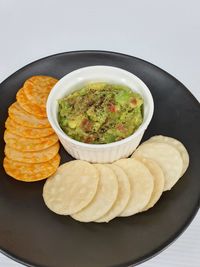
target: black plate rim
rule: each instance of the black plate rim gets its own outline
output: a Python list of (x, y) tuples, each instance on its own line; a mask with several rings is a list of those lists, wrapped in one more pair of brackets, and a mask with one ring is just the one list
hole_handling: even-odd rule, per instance
[(7, 82), (8, 79), (12, 78), (12, 76), (13, 76), (19, 72), (36, 63), (46, 59), (64, 55), (69, 54), (75, 54), (92, 53), (97, 54), (95, 53), (100, 53), (112, 55), (117, 55), (126, 57), (131, 58), (133, 58), (148, 64), (151, 65), (159, 70), (163, 71), (166, 74), (177, 81), (179, 84), (185, 88), (187, 92), (193, 99), (198, 105), (200, 104), (193, 94), (192, 94), (188, 88), (175, 77), (169, 73), (165, 70), (146, 60), (130, 55), (118, 52), (116, 52), (105, 50), (73, 50), (75, 51), (62, 52), (54, 54), (44, 57), (38, 59), (27, 64), (16, 71), (3, 80), (0, 84), (0, 86)]
[[(148, 64), (160, 70), (169, 76), (181, 85), (187, 93), (190, 98), (194, 101), (196, 105), (200, 106), (200, 104), (193, 94), (189, 90), (185, 85), (172, 75), (166, 71), (150, 62), (140, 58), (122, 53), (104, 50), (75, 50), (73, 51), (63, 52), (50, 55), (39, 59), (34, 61), (27, 64), (10, 75), (0, 83), (0, 87), (5, 84), (8, 80), (18, 73), (29, 67), (33, 64), (37, 63), (46, 59), (61, 56), (68, 54), (83, 54), (92, 53), (96, 54), (99, 53), (113, 55), (123, 56), (129, 58), (133, 58)], [(143, 263), (149, 260), (159, 254), (163, 251), (168, 247), (182, 235), (191, 223), (195, 217), (200, 207), (200, 195), (198, 201), (194, 209), (191, 213), (191, 215), (182, 227), (172, 236), (164, 243), (156, 249), (146, 254), (134, 261), (129, 261), (122, 264), (115, 265), (109, 267), (125, 267), (131, 265), (135, 266)], [(32, 267), (47, 267), (43, 265), (36, 265), (33, 263), (26, 260), (26, 261), (22, 258), (17, 256), (13, 253), (3, 249), (4, 248), (0, 248), (0, 252), (4, 255), (13, 260), (25, 266)]]
[[(195, 217), (199, 209), (200, 204), (200, 200), (199, 198), (199, 203), (196, 207), (194, 211), (192, 216), (189, 218), (188, 219), (182, 228), (165, 242), (165, 243), (156, 249), (152, 251), (140, 258), (139, 257), (137, 261), (130, 261), (126, 262), (123, 264), (113, 265), (109, 267), (127, 267), (131, 265), (136, 266), (141, 264), (157, 256), (158, 255), (170, 246), (184, 233), (191, 223)], [(12, 253), (1, 248), (0, 247), (0, 252), (4, 255), (13, 260), (28, 267), (47, 267), (43, 265), (36, 265), (30, 262), (24, 260), (23, 258), (19, 257)]]

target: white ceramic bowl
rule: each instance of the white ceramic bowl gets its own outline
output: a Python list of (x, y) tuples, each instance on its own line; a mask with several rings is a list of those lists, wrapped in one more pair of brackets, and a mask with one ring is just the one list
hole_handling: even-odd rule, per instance
[[(107, 66), (91, 66), (75, 70), (68, 74), (58, 81), (52, 90), (48, 98), (47, 105), (47, 113), (48, 119), (53, 129), (54, 129), (66, 151), (75, 158), (85, 160), (90, 162), (105, 163), (112, 162), (121, 158), (128, 157), (136, 148), (140, 142), (144, 133), (152, 118), (154, 107), (152, 96), (146, 85), (136, 76), (129, 72), (119, 68)], [(66, 135), (59, 125), (57, 120), (58, 108), (58, 99), (60, 99), (83, 86), (89, 82), (102, 82), (100, 81), (116, 84), (120, 84), (128, 86), (133, 90), (141, 94), (144, 100), (144, 117), (143, 122), (140, 126), (131, 136), (119, 141), (107, 144), (87, 144), (75, 140)]]

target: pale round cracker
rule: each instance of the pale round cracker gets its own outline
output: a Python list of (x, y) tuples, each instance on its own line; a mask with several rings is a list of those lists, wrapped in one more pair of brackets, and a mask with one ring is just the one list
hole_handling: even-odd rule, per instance
[(28, 99), (24, 93), (23, 88), (21, 88), (18, 92), (16, 96), (17, 101), (20, 106), (27, 112), (35, 116), (40, 118), (44, 118), (47, 117), (46, 110), (46, 108), (42, 107), (41, 107), (38, 105), (31, 103)]
[(28, 182), (32, 182), (41, 180), (46, 178), (50, 176), (56, 171), (58, 167), (60, 162), (60, 157), (58, 153), (54, 158), (49, 161), (41, 163), (34, 163), (36, 164), (30, 163), (24, 163), (16, 161), (11, 160), (6, 157), (4, 159), (3, 165), (5, 170), (7, 174), (16, 179), (21, 181)]
[(105, 166), (107, 166), (112, 169), (112, 170), (115, 174), (117, 178), (118, 184), (118, 193), (117, 198), (111, 209), (102, 217), (99, 219), (95, 221), (97, 222), (108, 222), (118, 216), (125, 208), (129, 200), (130, 196), (130, 184), (129, 179), (125, 172), (124, 173), (123, 169), (116, 165), (112, 164), (109, 164)]
[(30, 114), (21, 108), (17, 102), (14, 102), (9, 108), (8, 112), (11, 119), (15, 121), (19, 124), (26, 127), (35, 128), (47, 128), (51, 127), (49, 123), (47, 118), (38, 118)]
[(110, 210), (114, 203), (117, 197), (118, 191), (118, 184), (117, 179), (114, 173), (110, 168), (105, 165), (101, 164), (94, 164), (94, 165), (99, 172), (100, 173), (100, 177), (98, 186), (96, 194), (94, 198), (90, 203), (88, 203), (90, 204), (80, 211), (71, 215), (73, 219), (83, 222), (88, 222), (95, 221), (100, 218), (104, 215)]
[(12, 133), (7, 130), (5, 130), (4, 135), (4, 139), (6, 143), (7, 144), (11, 147), (17, 150), (26, 152), (43, 150), (44, 149), (49, 147), (53, 145), (57, 142), (58, 142), (58, 138), (56, 134), (53, 134), (47, 137), (45, 137), (34, 139), (24, 138), (16, 135)]
[(24, 88), (24, 92), (26, 96), (31, 103), (36, 104), (40, 106), (45, 108), (46, 106), (46, 102), (49, 94), (54, 85), (56, 84), (58, 80), (52, 77), (48, 76), (34, 76), (25, 81), (23, 88)]
[(160, 198), (163, 192), (164, 188), (164, 181), (165, 181), (163, 172), (162, 170), (156, 162), (147, 158), (141, 157), (137, 157), (136, 159), (142, 162), (149, 170), (153, 177), (154, 185), (153, 191), (149, 202), (148, 203), (142, 211), (145, 211), (153, 207), (157, 202)]
[(183, 163), (181, 156), (177, 149), (170, 145), (169, 144), (152, 142), (145, 142), (145, 143), (139, 146), (133, 154), (135, 156), (139, 156), (149, 158), (155, 161), (161, 168), (164, 174), (165, 179), (164, 190), (164, 191), (169, 190), (172, 188), (179, 179), (180, 178), (182, 173)]
[(46, 182), (43, 189), (43, 195), (44, 201), (48, 208), (54, 212), (58, 214), (64, 215), (68, 215), (79, 211), (85, 207), (91, 202), (94, 197), (96, 193), (99, 179), (99, 174), (96, 168), (91, 164), (85, 161), (77, 160), (73, 160), (75, 161), (68, 162), (62, 165), (57, 171), (54, 176), (50, 177)]
[(21, 162), (30, 163), (39, 163), (48, 161), (54, 157), (55, 157), (59, 150), (59, 142), (58, 142), (53, 145), (43, 150), (32, 152), (22, 152), (10, 147), (7, 144), (4, 151), (7, 158), (17, 161)]
[(22, 137), (34, 139), (38, 138), (45, 137), (52, 135), (54, 132), (54, 131), (51, 127), (47, 128), (32, 128), (23, 126), (19, 124), (13, 120), (9, 117), (8, 117), (5, 123), (5, 127), (12, 133), (18, 135)]
[(142, 211), (149, 201), (152, 193), (154, 184), (153, 183), (153, 178), (150, 172), (147, 167), (146, 168), (144, 164), (137, 160), (132, 158), (127, 158), (129, 159), (121, 159), (115, 162), (114, 164), (115, 164), (122, 168), (128, 176), (130, 184), (131, 190), (130, 198), (128, 203), (124, 210), (119, 216), (130, 216)]
[(183, 175), (187, 169), (189, 165), (189, 155), (185, 147), (181, 142), (174, 138), (160, 135), (158, 135), (150, 138), (147, 142), (159, 142), (168, 144), (173, 146), (178, 150), (181, 155), (183, 161), (183, 165), (182, 174)]

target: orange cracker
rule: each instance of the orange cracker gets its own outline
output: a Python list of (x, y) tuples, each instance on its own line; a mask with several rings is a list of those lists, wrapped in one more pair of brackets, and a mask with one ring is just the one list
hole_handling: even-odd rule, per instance
[(22, 108), (27, 112), (35, 116), (40, 118), (44, 118), (47, 117), (46, 110), (46, 108), (42, 107), (41, 107), (38, 105), (31, 103), (28, 99), (24, 93), (23, 88), (21, 88), (18, 92), (16, 96), (17, 100), (17, 101)]
[(34, 139), (24, 138), (14, 134), (6, 130), (4, 134), (4, 139), (6, 143), (7, 144), (11, 147), (17, 150), (22, 151), (28, 152), (33, 151), (37, 151), (42, 150), (51, 146), (58, 142), (58, 138), (56, 134), (53, 134), (47, 137), (40, 138)]
[(18, 135), (22, 137), (36, 139), (34, 138), (39, 138), (48, 136), (53, 134), (54, 132), (54, 131), (51, 127), (47, 128), (32, 128), (23, 126), (19, 124), (13, 120), (9, 117), (8, 117), (5, 123), (5, 127), (12, 133)]
[(25, 81), (23, 89), (26, 96), (31, 103), (36, 104), (40, 106), (45, 108), (46, 106), (46, 102), (49, 94), (54, 85), (56, 84), (58, 80), (52, 77), (46, 76), (34, 76)]
[(12, 160), (21, 162), (30, 163), (39, 163), (48, 161), (54, 157), (55, 157), (59, 150), (59, 144), (58, 142), (54, 144), (54, 145), (43, 150), (32, 152), (22, 152), (10, 147), (11, 146), (6, 145), (5, 148), (5, 153), (6, 157)]
[(11, 160), (6, 157), (4, 159), (3, 165), (5, 170), (7, 174), (16, 179), (21, 181), (30, 182), (38, 181), (46, 178), (50, 176), (54, 173), (55, 173), (58, 167), (60, 162), (60, 157), (58, 153), (55, 157), (50, 160), (46, 162), (32, 164), (34, 163), (24, 163), (16, 161)]
[(9, 108), (8, 112), (10, 117), (16, 122), (22, 125), (23, 126), (33, 128), (47, 128), (51, 127), (49, 123), (47, 118), (38, 118), (22, 109), (17, 102), (14, 102)]

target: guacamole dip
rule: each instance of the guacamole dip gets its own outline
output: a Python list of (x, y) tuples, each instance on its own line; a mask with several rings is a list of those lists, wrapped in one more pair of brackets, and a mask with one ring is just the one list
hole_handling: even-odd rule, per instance
[(100, 82), (102, 83), (91, 83), (59, 100), (58, 119), (59, 124), (65, 133), (72, 138), (78, 141), (87, 143), (98, 144), (105, 144), (121, 140), (133, 134), (135, 131), (141, 124), (143, 120), (143, 99), (138, 93), (134, 92), (129, 88), (123, 85), (110, 84)]

